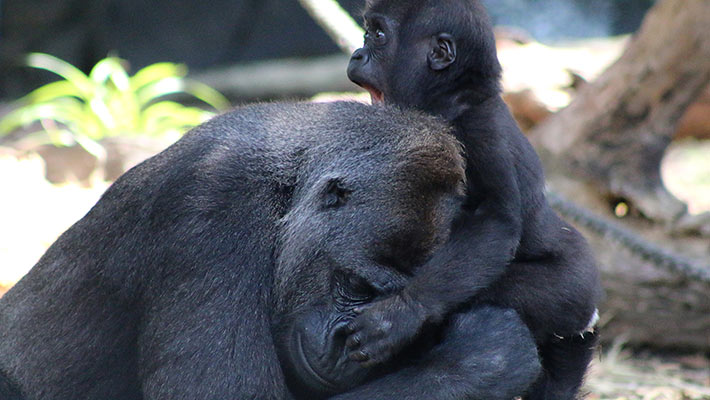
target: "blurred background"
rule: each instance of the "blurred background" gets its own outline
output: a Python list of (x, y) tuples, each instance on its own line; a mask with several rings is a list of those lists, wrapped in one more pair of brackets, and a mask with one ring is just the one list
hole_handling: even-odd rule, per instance
[[(42, 74), (31, 70), (18, 70), (10, 67), (28, 51), (50, 53), (86, 71), (110, 52), (129, 61), (135, 70), (160, 60), (184, 63), (195, 73), (239, 63), (286, 58), (302, 58), (339, 54), (338, 48), (295, 0), (216, 0), (209, 2), (190, 1), (146, 0), (54, 0), (50, 2), (39, 0), (2, 0), (0, 22), (0, 60), (3, 70), (0, 80), (0, 94), (5, 98), (24, 94), (42, 79)], [(639, 26), (646, 11), (653, 4), (653, 0), (486, 0), (486, 4), (495, 24), (519, 28), (537, 40), (548, 44), (572, 39), (613, 36), (634, 32)], [(341, 0), (340, 4), (359, 22), (364, 0)]]
[[(588, 236), (599, 258), (607, 295), (600, 313), (604, 344), (588, 381), (589, 399), (710, 399), (710, 54), (710, 1), (700, 0), (483, 0), (495, 25), (506, 102), (544, 161), (553, 206)], [(28, 271), (57, 236), (85, 214), (109, 184), (126, 169), (163, 149), (191, 127), (219, 112), (247, 102), (281, 99), (326, 101), (345, 99), (370, 100), (345, 77), (349, 49), (361, 42), (360, 33), (326, 34), (338, 15), (307, 13), (303, 0), (91, 0), (0, 0), (0, 296)], [(365, 0), (339, 0), (342, 11), (359, 25)], [(332, 5), (332, 0), (309, 2)]]

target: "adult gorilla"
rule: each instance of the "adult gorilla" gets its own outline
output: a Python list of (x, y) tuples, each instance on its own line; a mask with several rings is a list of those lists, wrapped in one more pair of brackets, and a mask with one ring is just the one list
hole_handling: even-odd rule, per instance
[[(327, 104), (275, 104), (246, 107), (214, 119), (197, 128), (167, 150), (129, 171), (112, 185), (93, 209), (58, 239), (25, 277), (0, 300), (0, 399), (291, 399), (277, 351), (284, 356), (295, 392), (321, 389), (308, 382), (326, 376), (315, 361), (325, 350), (339, 350), (338, 362), (357, 384), (366, 377), (347, 358), (342, 342), (327, 346), (313, 346), (315, 335), (304, 342), (294, 341), (304, 327), (327, 337), (337, 337), (338, 327), (352, 318), (353, 307), (401, 285), (402, 273), (425, 260), (448, 233), (451, 216), (458, 207), (463, 170), (460, 149), (446, 127), (429, 117), (386, 109), (376, 110), (354, 103)], [(405, 369), (355, 389), (360, 396), (382, 398), (388, 388), (413, 388), (420, 383), (407, 378), (412, 372), (432, 370), (429, 381), (448, 382), (438, 366), (447, 365), (451, 381), (470, 376), (467, 362), (478, 362), (489, 372), (506, 365), (499, 376), (504, 382), (532, 380), (537, 370), (537, 357), (530, 336), (518, 318), (499, 311), (492, 320), (502, 321), (485, 338), (468, 341), (465, 323), (451, 327), (442, 345), (449, 344), (449, 353), (420, 354), (421, 363), (402, 364)], [(271, 333), (275, 322), (284, 342), (275, 342)], [(487, 387), (473, 379), (458, 388)], [(493, 354), (491, 359), (480, 359), (479, 354)], [(489, 343), (493, 349), (471, 347)], [(443, 387), (440, 397), (452, 391)]]

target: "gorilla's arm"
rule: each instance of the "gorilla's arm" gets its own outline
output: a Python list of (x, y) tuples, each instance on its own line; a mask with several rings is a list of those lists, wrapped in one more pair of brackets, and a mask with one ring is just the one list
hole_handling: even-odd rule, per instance
[[(470, 199), (463, 209), (461, 214), (454, 223), (449, 241), (436, 251), (430, 260), (417, 270), (409, 285), (402, 290), (402, 297), (413, 299), (424, 308), (427, 321), (438, 322), (453, 308), (474, 297), (480, 290), (488, 287), (505, 272), (507, 265), (513, 260), (522, 232), (522, 217), (521, 197), (513, 165), (506, 156), (507, 150), (502, 148), (468, 150), (476, 154), (469, 155), (487, 167), (467, 172), (470, 187), (474, 187), (483, 194), (480, 199)], [(494, 181), (484, 176), (497, 177)]]
[[(493, 99), (488, 104), (480, 106), (486, 111), (479, 111), (490, 123), (485, 127), (476, 126), (481, 120), (463, 121), (464, 126), (457, 129), (466, 133), (460, 139), (467, 150), (469, 163), (466, 170), (468, 198), (453, 226), (450, 238), (433, 256), (430, 261), (417, 270), (409, 285), (403, 289), (403, 296), (415, 299), (425, 307), (428, 320), (439, 321), (446, 312), (473, 297), (481, 290), (488, 287), (504, 273), (509, 263), (514, 259), (523, 231), (523, 202), (521, 186), (531, 185), (524, 181), (520, 183), (516, 166), (516, 157), (526, 160), (517, 162), (523, 164), (535, 154), (529, 154), (514, 140), (509, 140), (507, 135), (501, 135), (498, 131), (512, 131), (517, 129), (505, 106), (501, 106), (498, 99)], [(526, 203), (541, 202), (541, 191), (536, 198), (525, 198)]]
[[(270, 331), (271, 294), (273, 277), (273, 244), (275, 240), (275, 203), (269, 185), (260, 184), (260, 160), (247, 158), (248, 150), (228, 148), (215, 150), (198, 162), (192, 179), (179, 179), (188, 184), (168, 186), (153, 206), (155, 216), (151, 231), (162, 232), (161, 264), (153, 266), (155, 279), (143, 300), (146, 309), (138, 340), (139, 377), (145, 399), (257, 398), (286, 399), (288, 395)], [(238, 162), (231, 161), (236, 157), (241, 157)]]
[(405, 362), (403, 368), (362, 385), (346, 393), (334, 396), (332, 400), (381, 399), (427, 399), (508, 400), (524, 394), (541, 372), (535, 344), (528, 330), (514, 311), (490, 307), (483, 307), (465, 313), (453, 315), (444, 332), (444, 339), (414, 362)]
[[(165, 281), (155, 296), (148, 299), (150, 306), (142, 332), (138, 339), (140, 376), (145, 399), (261, 398), (268, 399), (289, 399), (271, 336), (266, 334), (270, 330), (267, 312), (269, 308), (269, 274), (265, 274), (263, 262), (271, 256), (262, 246), (248, 246), (266, 239), (263, 232), (256, 229), (240, 239), (240, 244), (251, 248), (225, 251), (205, 243), (196, 243), (190, 250), (202, 247), (205, 254), (189, 259), (201, 267), (191, 277)], [(226, 237), (222, 233), (230, 232), (213, 225), (211, 237)]]

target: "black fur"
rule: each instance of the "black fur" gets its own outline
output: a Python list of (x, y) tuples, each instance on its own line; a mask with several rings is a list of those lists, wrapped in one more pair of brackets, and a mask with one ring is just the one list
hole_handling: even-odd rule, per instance
[[(281, 298), (277, 312), (280, 317), (275, 324), (277, 348), (290, 389), (297, 399), (320, 399), (335, 395), (333, 399), (345, 400), (368, 399), (434, 399), (509, 400), (525, 392), (542, 372), (536, 346), (529, 331), (515, 311), (487, 306), (476, 307), (449, 317), (444, 327), (430, 327), (391, 361), (371, 368), (362, 368), (358, 362), (349, 359), (345, 346), (348, 324), (356, 315), (354, 308), (371, 303), (401, 289), (409, 278), (400, 271), (381, 265), (353, 261), (347, 268), (313, 270), (308, 274), (285, 274), (287, 278), (298, 282), (284, 283), (291, 291), (275, 290)], [(447, 212), (438, 225), (438, 230), (445, 229), (452, 215)], [(285, 251), (285, 263), (290, 265), (291, 256)], [(317, 286), (307, 281), (324, 282)], [(305, 299), (302, 303), (290, 299)]]
[(26, 398), (21, 395), (18, 387), (0, 370), (0, 400), (23, 400)]
[[(452, 227), (451, 239), (424, 265), (414, 270), (412, 278), (400, 293), (366, 307), (361, 316), (350, 323), (348, 344), (351, 349), (351, 358), (367, 365), (376, 365), (388, 359), (417, 337), (423, 325), (444, 321), (451, 312), (469, 304), (491, 304), (517, 310), (535, 337), (547, 372), (529, 398), (572, 399), (581, 384), (593, 349), (593, 339), (558, 342), (557, 337), (570, 338), (580, 335), (588, 328), (601, 292), (595, 263), (584, 238), (550, 208), (545, 198), (542, 166), (536, 154), (518, 127), (500, 96), (500, 71), (492, 30), (484, 10), (477, 0), (371, 0), (364, 15), (367, 32), (364, 47), (353, 54), (348, 70), (351, 80), (369, 90), (374, 101), (417, 109), (441, 116), (451, 123), (466, 152), (467, 201)], [(395, 328), (384, 332), (380, 328), (391, 325)]]
[(395, 361), (373, 369), (374, 374), (380, 374), (374, 379), (332, 399), (349, 400), (370, 399), (379, 400), (402, 399), (407, 400), (430, 399), (509, 400), (524, 393), (541, 371), (535, 344), (528, 330), (514, 311), (485, 306), (450, 316), (441, 333), (444, 337), (438, 341), (433, 341), (424, 334), (422, 338), (400, 353)]
[[(124, 174), (108, 190), (88, 214), (63, 234), (25, 277), (0, 300), (0, 399), (287, 399), (291, 397), (278, 356), (272, 331), (289, 313), (332, 300), (333, 276), (346, 270), (367, 276), (369, 270), (396, 272), (421, 263), (447, 238), (451, 211), (458, 203), (464, 169), (459, 147), (446, 126), (429, 116), (351, 103), (326, 104), (275, 104), (246, 107), (215, 118), (190, 132), (176, 144)], [(490, 329), (511, 331), (505, 339), (493, 335), (470, 338), (475, 345), (479, 341), (517, 341), (519, 348), (490, 346), (497, 362), (510, 363), (534, 353), (527, 335), (510, 315), (497, 312)], [(461, 366), (480, 351), (477, 345), (465, 352), (466, 332), (452, 327), (451, 351), (459, 357)], [(410, 380), (387, 377), (389, 384), (410, 387)], [(358, 394), (371, 389), (376, 399), (384, 389), (360, 387)], [(536, 360), (523, 370), (528, 374), (536, 372)], [(424, 363), (422, 368), (439, 368), (433, 361)]]

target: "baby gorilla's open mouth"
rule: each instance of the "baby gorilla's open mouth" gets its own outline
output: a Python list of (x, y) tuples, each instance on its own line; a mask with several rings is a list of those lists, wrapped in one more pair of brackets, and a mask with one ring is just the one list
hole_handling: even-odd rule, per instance
[(365, 84), (366, 85), (362, 85), (363, 88), (368, 91), (371, 97), (371, 100), (372, 104), (383, 104), (384, 102), (384, 93), (373, 86)]

